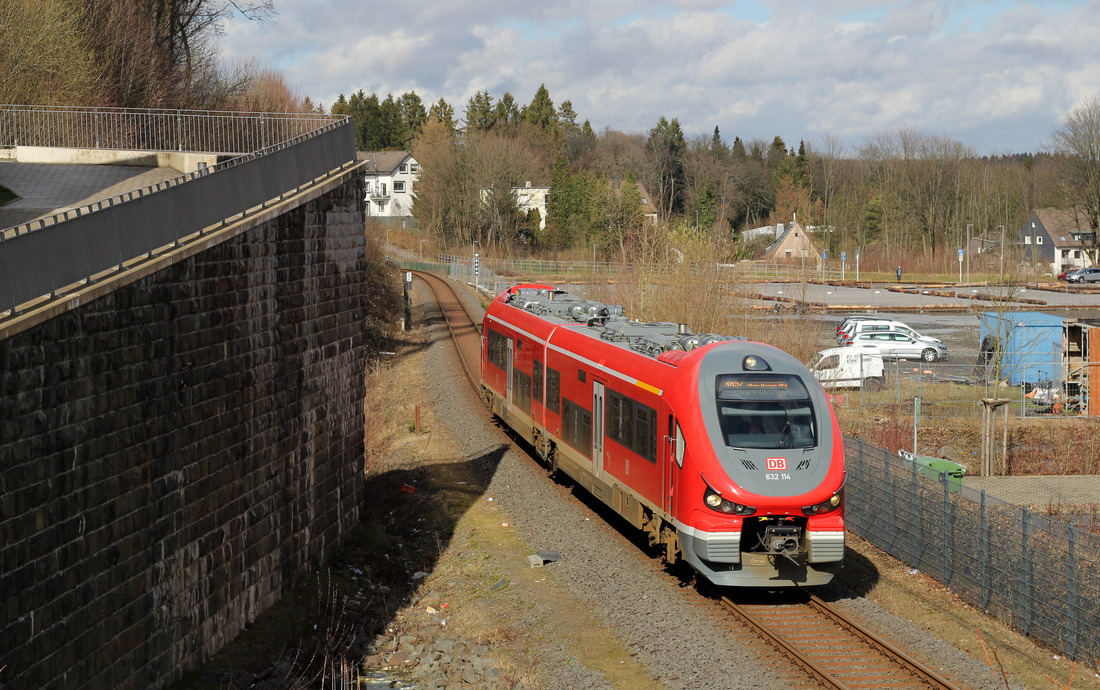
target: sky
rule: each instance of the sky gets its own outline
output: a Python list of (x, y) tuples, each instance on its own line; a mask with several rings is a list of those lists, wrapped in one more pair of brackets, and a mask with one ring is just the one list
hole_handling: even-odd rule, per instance
[(340, 94), (417, 92), (426, 107), (443, 97), (461, 119), (470, 96), (485, 90), (496, 100), (509, 91), (521, 106), (544, 84), (556, 106), (565, 101), (597, 131), (648, 132), (661, 117), (678, 119), (687, 137), (712, 136), (716, 125), (725, 141), (781, 138), (795, 148), (801, 139), (814, 146), (855, 150), (876, 135), (906, 129), (953, 138), (982, 155), (1040, 151), (1074, 106), (1100, 94), (1100, 0), (979, 0), (887, 2), (868, 0), (559, 0), (552, 2), (518, 2), (514, 0), (407, 0), (403, 3), (354, 0), (275, 0), (276, 15), (262, 23), (237, 17), (226, 21), (221, 42), (223, 58), (229, 66), (249, 61), (278, 69), (299, 95), (329, 108)]

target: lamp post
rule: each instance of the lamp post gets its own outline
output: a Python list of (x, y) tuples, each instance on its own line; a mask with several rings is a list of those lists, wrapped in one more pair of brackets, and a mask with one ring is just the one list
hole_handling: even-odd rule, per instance
[(419, 250), (420, 258), (422, 261), (423, 257), (423, 239), (419, 239), (419, 245), (420, 249)]
[(998, 226), (1001, 231), (1000, 254), (1000, 275), (1001, 273), (1000, 281), (1003, 285), (1004, 279), (1004, 262), (1005, 240), (1005, 226)]
[(967, 224), (967, 232), (965, 249), (966, 269), (966, 280), (968, 284), (970, 281), (970, 262), (969, 257), (970, 251), (970, 240), (972, 224)]

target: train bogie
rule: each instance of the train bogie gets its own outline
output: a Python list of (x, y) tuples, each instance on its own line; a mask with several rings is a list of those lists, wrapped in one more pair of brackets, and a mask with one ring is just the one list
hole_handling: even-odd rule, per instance
[(812, 585), (828, 583), (843, 557), (843, 444), (837, 423), (820, 386), (805, 367), (780, 350), (741, 339), (693, 333), (679, 324), (649, 324), (626, 320), (620, 308), (583, 300), (545, 285), (523, 285), (500, 294), (487, 310), (483, 335), (482, 385), (494, 413), (529, 442), (552, 467), (563, 471), (663, 546), (668, 558), (682, 558), (706, 578), (719, 585), (758, 586)]

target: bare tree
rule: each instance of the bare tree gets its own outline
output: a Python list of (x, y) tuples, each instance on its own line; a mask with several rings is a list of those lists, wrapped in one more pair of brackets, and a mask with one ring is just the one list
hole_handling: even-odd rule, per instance
[(1086, 100), (1071, 111), (1062, 126), (1055, 130), (1047, 144), (1047, 148), (1054, 153), (1061, 155), (1062, 169), (1069, 198), (1085, 212), (1092, 230), (1092, 247), (1093, 259), (1097, 261), (1100, 223), (1100, 98), (1095, 96)]
[(0, 103), (14, 104), (65, 105), (97, 102), (101, 96), (100, 87), (101, 72), (73, 8), (75, 0), (0, 0), (0, 75)]
[(236, 13), (255, 20), (265, 20), (273, 14), (273, 0), (252, 0), (248, 2), (229, 0), (80, 0), (84, 32), (104, 71), (107, 87), (114, 95), (109, 99), (115, 105), (139, 107), (183, 107), (210, 106), (212, 100), (223, 98), (235, 85), (226, 83), (217, 66), (216, 40), (221, 31), (223, 20)]

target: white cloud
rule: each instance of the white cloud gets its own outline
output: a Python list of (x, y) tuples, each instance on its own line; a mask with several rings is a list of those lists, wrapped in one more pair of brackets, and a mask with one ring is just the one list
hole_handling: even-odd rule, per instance
[(282, 0), (275, 22), (263, 26), (237, 19), (228, 24), (222, 47), (228, 61), (249, 58), (280, 68), (299, 92), (325, 104), (358, 90), (383, 94), (415, 90), (427, 104), (445, 98), (461, 117), (467, 99), (481, 89), (498, 98), (507, 90), (524, 104), (544, 82), (556, 104), (569, 99), (583, 121), (629, 132), (645, 132), (661, 117), (677, 117), (688, 134), (709, 136), (716, 124), (726, 138), (770, 139), (777, 134), (790, 143), (834, 133), (852, 148), (879, 130), (895, 130), (904, 123), (928, 132), (946, 134), (981, 152), (1035, 150), (1076, 102), (1100, 92), (1100, 47), (1091, 35), (1100, 23), (1100, 7), (1095, 3), (1055, 0), (1040, 3), (950, 3), (916, 0), (901, 5), (867, 0), (737, 0), (608, 0), (523, 3), (501, 0), (385, 4), (346, 0)]

